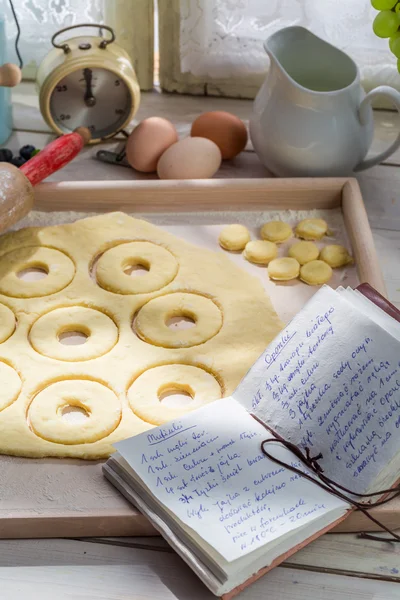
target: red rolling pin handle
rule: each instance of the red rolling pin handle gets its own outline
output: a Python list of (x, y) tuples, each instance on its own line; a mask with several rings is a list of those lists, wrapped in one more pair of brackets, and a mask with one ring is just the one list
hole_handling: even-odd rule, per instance
[(37, 154), (20, 167), (20, 170), (34, 186), (56, 171), (62, 168), (76, 156), (90, 139), (90, 133), (88, 129), (80, 127), (73, 132), (62, 136), (53, 141)]

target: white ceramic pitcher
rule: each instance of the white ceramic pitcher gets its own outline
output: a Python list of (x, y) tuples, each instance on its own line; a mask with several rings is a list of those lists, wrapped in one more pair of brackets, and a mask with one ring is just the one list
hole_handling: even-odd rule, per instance
[(266, 41), (264, 46), (271, 60), (271, 64), (267, 77), (256, 98), (250, 122), (250, 134), (254, 148), (263, 164), (276, 175), (286, 177), (327, 176), (342, 176), (372, 167), (390, 156), (400, 145), (400, 131), (395, 142), (385, 151), (369, 159), (365, 159), (373, 139), (373, 113), (370, 102), (378, 95), (386, 95), (400, 113), (400, 93), (388, 86), (380, 86), (365, 95), (360, 83), (360, 76), (357, 66), (348, 55), (301, 27), (282, 28)]

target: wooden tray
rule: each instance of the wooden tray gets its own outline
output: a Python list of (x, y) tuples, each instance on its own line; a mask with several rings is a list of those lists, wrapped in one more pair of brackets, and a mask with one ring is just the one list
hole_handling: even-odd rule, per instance
[[(229, 212), (279, 210), (341, 209), (345, 226), (357, 267), (358, 283), (367, 282), (385, 296), (385, 288), (361, 194), (356, 179), (277, 179), (223, 180), (181, 182), (171, 181), (114, 181), (46, 183), (35, 188), (36, 210), (49, 212), (56, 211), (105, 212), (119, 210), (131, 213), (164, 213), (211, 212), (223, 214), (229, 223)], [(134, 510), (102, 476), (100, 462), (52, 459), (28, 459), (0, 456), (0, 538), (59, 537), (156, 535), (155, 531), (141, 514)], [(375, 511), (389, 526), (400, 525), (400, 504), (394, 502)], [(342, 526), (341, 530), (370, 529), (369, 523), (364, 523), (355, 512)]]

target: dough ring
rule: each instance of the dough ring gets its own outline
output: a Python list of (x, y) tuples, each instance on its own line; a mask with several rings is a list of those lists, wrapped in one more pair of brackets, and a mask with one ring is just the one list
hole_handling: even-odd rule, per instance
[[(0, 293), (11, 297), (22, 298), (40, 297), (56, 293), (65, 288), (73, 279), (75, 272), (75, 266), (71, 259), (66, 256), (63, 252), (50, 248), (38, 246), (32, 246), (18, 249), (5, 254), (0, 257)], [(39, 268), (44, 270), (47, 274), (45, 278), (34, 281), (30, 281), (19, 278), (17, 274), (28, 268)]]
[[(118, 340), (118, 329), (110, 317), (98, 310), (77, 306), (55, 309), (39, 317), (33, 325), (30, 332), (30, 341), (34, 349), (41, 354), (55, 359), (67, 361), (78, 361), (94, 359), (105, 354), (114, 347)], [(87, 340), (81, 345), (70, 345), (61, 343), (59, 339), (60, 335), (69, 332), (78, 332), (87, 335)]]
[[(212, 300), (198, 294), (178, 292), (160, 296), (151, 300), (140, 309), (136, 317), (135, 326), (137, 334), (144, 340), (154, 345), (169, 348), (178, 348), (195, 346), (204, 343), (216, 335), (222, 327), (223, 318), (220, 310)], [(176, 329), (168, 327), (168, 320), (174, 317), (184, 317), (194, 320), (195, 326), (185, 329)]]
[(308, 241), (301, 241), (296, 243), (291, 246), (288, 252), (288, 256), (294, 258), (302, 265), (307, 263), (318, 258), (319, 254), (319, 250), (315, 243)]
[(279, 281), (288, 281), (296, 278), (299, 274), (300, 268), (300, 264), (296, 259), (288, 257), (284, 257), (275, 259), (269, 263), (268, 270), (268, 274), (271, 279)]
[[(179, 266), (178, 262), (171, 252), (162, 247), (150, 242), (130, 242), (121, 244), (106, 251), (98, 260), (96, 274), (98, 284), (103, 288), (111, 292), (119, 294), (138, 294), (158, 291), (167, 285), (176, 277)], [(134, 266), (141, 266), (147, 269), (148, 273), (142, 276), (132, 277), (125, 271)]]
[(296, 227), (295, 232), (296, 236), (305, 240), (320, 240), (327, 234), (328, 230), (328, 226), (325, 220), (316, 218), (312, 219), (306, 219), (301, 221)]
[(321, 260), (314, 260), (301, 267), (300, 274), (300, 279), (309, 285), (321, 285), (328, 282), (332, 276), (332, 268), (326, 263)]
[(246, 245), (250, 240), (250, 234), (248, 230), (245, 226), (238, 224), (232, 224), (223, 228), (219, 236), (219, 243), (221, 247), (227, 250), (234, 251), (240, 251), (244, 249)]
[(0, 304), (0, 343), (4, 342), (12, 335), (14, 331), (16, 326), (16, 322), (14, 313), (7, 306)]
[[(76, 444), (93, 443), (111, 434), (119, 424), (121, 417), (121, 405), (116, 395), (110, 389), (96, 381), (80, 379), (61, 381), (51, 384), (36, 395), (30, 405), (28, 412), (28, 420), (32, 429), (36, 435), (48, 441), (63, 444)], [(75, 423), (62, 418), (62, 410), (70, 405), (82, 408), (89, 415), (84, 423)]]
[(21, 389), (21, 379), (15, 369), (0, 360), (0, 379), (1, 383), (0, 394), (0, 411), (1, 411), (13, 403), (17, 398)]
[(338, 245), (332, 244), (324, 247), (321, 251), (319, 258), (323, 261), (327, 263), (330, 267), (335, 268), (341, 267), (353, 262), (352, 258), (345, 247)]
[(277, 243), (282, 243), (291, 238), (293, 234), (292, 229), (289, 224), (285, 222), (277, 220), (268, 222), (263, 225), (260, 232), (262, 239)]
[[(133, 382), (128, 391), (128, 401), (133, 412), (140, 418), (151, 424), (160, 425), (198, 408), (210, 402), (221, 398), (222, 394), (220, 384), (211, 374), (201, 368), (183, 364), (172, 364), (154, 367), (144, 372)], [(180, 408), (169, 407), (159, 401), (159, 396), (168, 391), (187, 392), (193, 398), (188, 403), (186, 408)]]
[(265, 240), (256, 240), (254, 241), (250, 241), (246, 246), (244, 252), (244, 257), (250, 262), (257, 264), (266, 265), (272, 260), (277, 257), (278, 250), (277, 246), (274, 242), (270, 242)]

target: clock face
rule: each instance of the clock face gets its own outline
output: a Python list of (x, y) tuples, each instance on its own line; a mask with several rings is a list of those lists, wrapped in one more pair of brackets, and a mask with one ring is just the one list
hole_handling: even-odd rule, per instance
[(98, 68), (83, 68), (71, 73), (59, 81), (52, 92), (50, 100), (50, 111), (53, 119), (59, 128), (66, 132), (71, 131), (80, 126), (86, 127), (91, 131), (92, 139), (99, 139), (115, 133), (122, 127), (130, 112), (133, 100), (129, 90), (124, 81), (116, 74), (106, 69)]

